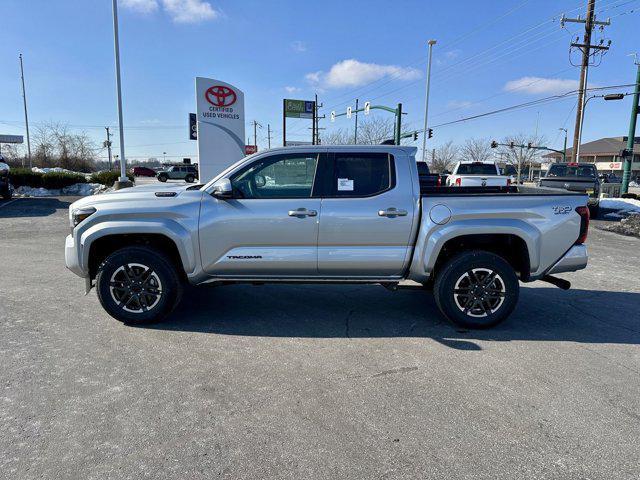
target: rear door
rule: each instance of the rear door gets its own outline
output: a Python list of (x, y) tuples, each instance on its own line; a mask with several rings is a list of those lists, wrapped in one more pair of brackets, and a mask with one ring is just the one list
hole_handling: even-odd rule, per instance
[(413, 201), (411, 176), (406, 158), (396, 160), (392, 154), (380, 152), (368, 152), (365, 150), (330, 154), (324, 179), (327, 190), (323, 192), (318, 240), (318, 271), (321, 276), (368, 277), (388, 277), (401, 275), (407, 259), (415, 206)]
[(260, 157), (230, 177), (234, 193), (232, 199), (220, 199), (207, 195), (203, 199), (200, 218), (200, 245), (203, 268), (209, 275), (235, 277), (260, 277), (317, 276), (317, 252), (318, 218), (321, 202), (319, 196), (314, 195), (314, 181), (319, 158), (323, 154), (313, 153), (290, 153)]

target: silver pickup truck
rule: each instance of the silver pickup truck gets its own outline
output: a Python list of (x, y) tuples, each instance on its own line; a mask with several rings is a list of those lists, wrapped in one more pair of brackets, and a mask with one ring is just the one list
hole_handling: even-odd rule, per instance
[(66, 238), (65, 255), (67, 268), (86, 280), (87, 293), (95, 283), (99, 300), (108, 313), (120, 321), (133, 324), (162, 320), (180, 301), (183, 284), (222, 285), (231, 283), (304, 282), (380, 284), (392, 290), (406, 286), (433, 291), (440, 312), (457, 324), (473, 328), (491, 327), (509, 316), (518, 301), (519, 281), (545, 280), (566, 289), (570, 283), (550, 275), (585, 268), (587, 263), (586, 239), (589, 219), (586, 195), (543, 188), (509, 187), (442, 187), (420, 184), (413, 146), (316, 146), (273, 149), (244, 158), (204, 185), (147, 185), (80, 199), (69, 207), (71, 234)]

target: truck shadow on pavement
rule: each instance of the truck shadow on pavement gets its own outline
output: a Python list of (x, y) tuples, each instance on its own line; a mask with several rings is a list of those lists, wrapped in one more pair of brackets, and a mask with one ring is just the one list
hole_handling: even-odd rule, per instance
[(62, 201), (57, 198), (50, 197), (40, 198), (31, 198), (23, 197), (21, 198), (16, 198), (10, 201), (0, 201), (0, 218), (33, 217), (42, 217), (51, 215), (62, 209), (68, 209), (71, 203), (67, 201)]
[(257, 287), (245, 285), (191, 288), (186, 292), (180, 305), (164, 322), (146, 328), (219, 334), (225, 335), (305, 338), (392, 338), (397, 337), (430, 338), (448, 347), (459, 350), (483, 350), (476, 341), (565, 341), (591, 343), (640, 344), (640, 328), (637, 321), (640, 304), (640, 293), (579, 290), (562, 291), (556, 288), (542, 288), (522, 287), (519, 304), (507, 322), (488, 330), (464, 330), (457, 328), (441, 316), (430, 293), (419, 291), (390, 292), (381, 287), (369, 286), (268, 285)]

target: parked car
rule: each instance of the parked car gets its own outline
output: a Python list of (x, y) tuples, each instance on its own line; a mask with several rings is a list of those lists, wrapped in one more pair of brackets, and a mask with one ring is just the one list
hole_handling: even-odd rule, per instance
[(601, 183), (614, 183), (612, 184), (622, 183), (622, 178), (612, 173), (604, 173), (598, 175), (598, 179), (599, 179)]
[(454, 168), (452, 173), (448, 177), (446, 181), (447, 186), (470, 187), (507, 186), (511, 184), (509, 177), (500, 174), (500, 170), (498, 166), (495, 162), (485, 162), (463, 161), (457, 163)]
[[(69, 214), (72, 232), (65, 240), (66, 267), (85, 279), (87, 292), (95, 284), (101, 304), (113, 318), (133, 324), (162, 320), (178, 305), (184, 283), (213, 286), (234, 283), (274, 283), (381, 284), (391, 290), (402, 288), (402, 280), (412, 280), (433, 291), (439, 309), (449, 320), (466, 327), (490, 327), (510, 316), (519, 296), (519, 281), (543, 280), (566, 289), (571, 285), (552, 274), (583, 269), (587, 263), (586, 239), (589, 219), (585, 193), (551, 191), (534, 187), (437, 187), (420, 185), (415, 147), (393, 146), (311, 146), (272, 149), (246, 158), (233, 165), (202, 187), (152, 184), (84, 198), (71, 204)], [(298, 292), (301, 300), (317, 291)]]
[(157, 172), (151, 168), (143, 166), (135, 166), (132, 170), (134, 176), (139, 177), (139, 176), (146, 177), (155, 177), (157, 174)]
[(592, 217), (597, 216), (599, 208), (599, 202), (600, 184), (595, 165), (591, 163), (555, 163), (550, 166), (545, 177), (541, 178), (538, 186), (564, 189), (568, 191), (584, 193), (589, 196), (588, 206)]
[(4, 162), (4, 158), (0, 154), (0, 195), (3, 199), (8, 200), (12, 198), (12, 188), (10, 182), (10, 169), (9, 165)]
[(172, 166), (162, 171), (158, 172), (157, 177), (159, 181), (164, 182), (170, 179), (175, 180), (184, 180), (188, 183), (193, 183), (198, 175), (198, 171), (195, 165), (182, 165), (180, 166)]

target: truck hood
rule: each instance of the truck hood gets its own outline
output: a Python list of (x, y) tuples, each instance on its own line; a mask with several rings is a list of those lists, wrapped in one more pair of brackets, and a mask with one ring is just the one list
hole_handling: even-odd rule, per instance
[(177, 203), (184, 200), (183, 196), (185, 193), (190, 194), (199, 194), (193, 196), (200, 199), (199, 190), (200, 185), (168, 184), (159, 184), (150, 184), (132, 187), (96, 195), (83, 197), (75, 202), (70, 206), (70, 210), (82, 207), (93, 206), (108, 204), (122, 204), (127, 203), (132, 207), (137, 204), (143, 204), (151, 201), (156, 202), (162, 202)]

